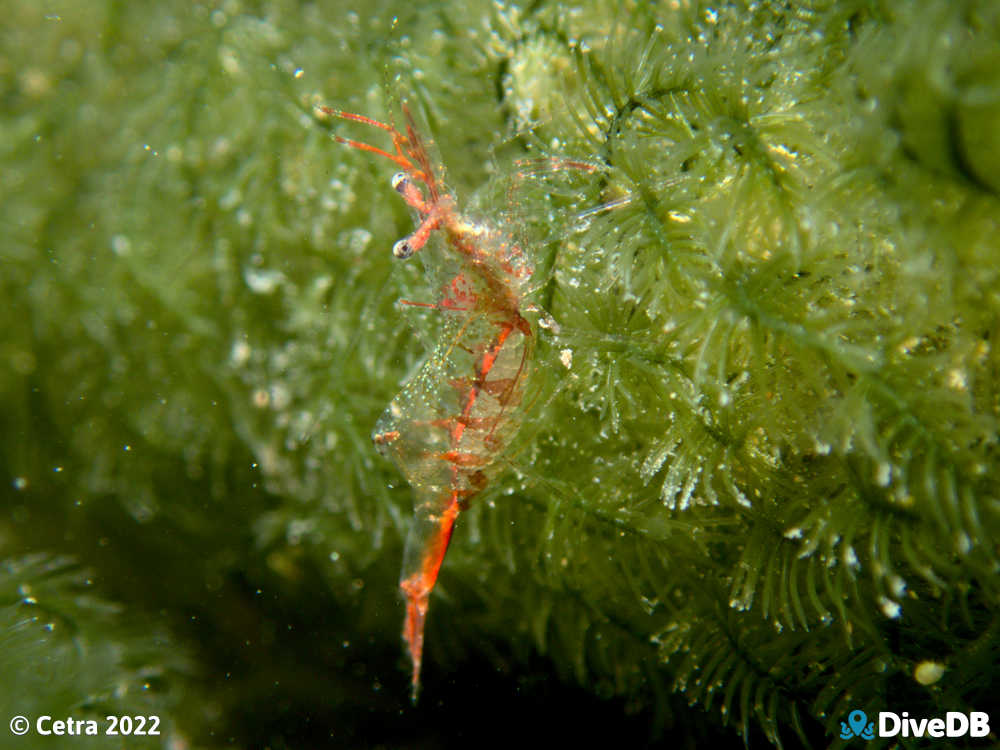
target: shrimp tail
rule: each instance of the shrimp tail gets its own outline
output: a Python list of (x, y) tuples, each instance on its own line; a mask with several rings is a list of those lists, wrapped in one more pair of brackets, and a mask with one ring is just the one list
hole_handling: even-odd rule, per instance
[(429, 592), (417, 593), (408, 591), (409, 584), (418, 583), (409, 579), (400, 583), (407, 598), (407, 610), (403, 634), (409, 648), (412, 664), (411, 701), (415, 706), (418, 700), (420, 681), (420, 675), (422, 663), (423, 635), (426, 613), (428, 608)]
[(448, 547), (460, 508), (458, 493), (453, 492), (444, 510), (438, 514), (418, 514), (407, 540), (404, 556), (404, 567), (400, 587), (406, 599), (407, 608), (403, 631), (403, 637), (408, 646), (412, 663), (411, 700), (416, 705), (419, 692), (424, 635), (424, 629), (430, 594), (435, 584)]

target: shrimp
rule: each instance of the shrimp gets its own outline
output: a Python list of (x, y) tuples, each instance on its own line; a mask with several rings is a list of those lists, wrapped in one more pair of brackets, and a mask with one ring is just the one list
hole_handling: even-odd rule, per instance
[(444, 238), (441, 246), (425, 252), (440, 254), (426, 263), (433, 284), (440, 285), (440, 299), (433, 303), (403, 302), (441, 310), (445, 321), (440, 340), (378, 420), (371, 436), (376, 448), (393, 459), (414, 490), (414, 518), (406, 540), (400, 587), (406, 602), (403, 636), (412, 662), (411, 697), (415, 703), (419, 692), (425, 626), (430, 596), (436, 582), (459, 514), (489, 483), (501, 465), (498, 459), (520, 427), (520, 409), (534, 348), (535, 333), (524, 313), (533, 268), (518, 243), (502, 228), (468, 220), (458, 211), (456, 197), (443, 185), (408, 107), (403, 103), (404, 129), (357, 114), (319, 107), (324, 114), (386, 131), (392, 140), (392, 150), (335, 135), (339, 143), (386, 158), (400, 168), (390, 183), (417, 215), (416, 229), (393, 246), (393, 256), (404, 260), (424, 250), (436, 232)]

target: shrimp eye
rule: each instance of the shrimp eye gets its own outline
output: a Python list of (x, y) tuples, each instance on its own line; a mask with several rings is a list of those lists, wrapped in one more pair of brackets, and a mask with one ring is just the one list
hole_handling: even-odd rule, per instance
[(391, 185), (394, 190), (401, 192), (405, 189), (406, 185), (409, 181), (408, 176), (403, 172), (396, 172), (391, 179)]
[(399, 259), (407, 259), (413, 254), (413, 250), (407, 238), (403, 238), (395, 243), (392, 249), (392, 254)]

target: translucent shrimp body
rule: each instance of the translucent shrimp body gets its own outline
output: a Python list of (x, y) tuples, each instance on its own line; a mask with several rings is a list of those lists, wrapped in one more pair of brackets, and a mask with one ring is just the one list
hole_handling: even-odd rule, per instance
[(403, 632), (412, 660), (412, 696), (415, 701), (419, 690), (425, 623), (429, 601), (458, 516), (470, 500), (487, 486), (498, 466), (497, 460), (519, 427), (518, 410), (533, 350), (534, 332), (521, 310), (533, 269), (519, 246), (502, 229), (468, 220), (457, 211), (455, 197), (440, 184), (408, 108), (404, 104), (405, 130), (359, 115), (321, 108), (326, 114), (384, 130), (392, 137), (393, 151), (335, 136), (343, 144), (388, 158), (402, 169), (392, 179), (392, 186), (418, 214), (417, 228), (393, 246), (393, 255), (404, 260), (423, 250), (434, 232), (443, 234), (441, 267), (448, 269), (436, 303), (410, 303), (441, 310), (444, 321), (440, 341), (376, 422), (372, 438), (379, 450), (392, 458), (414, 489), (414, 518), (406, 543), (400, 584), (407, 606)]

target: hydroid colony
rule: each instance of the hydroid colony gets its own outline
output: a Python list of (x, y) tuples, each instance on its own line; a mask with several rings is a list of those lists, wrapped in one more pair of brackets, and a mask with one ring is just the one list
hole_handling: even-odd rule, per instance
[[(489, 637), (517, 652), (529, 644), (589, 689), (670, 710), (665, 686), (744, 731), (831, 737), (850, 709), (898, 697), (913, 715), (982, 707), (996, 663), (997, 207), (997, 18), (993, 3), (924, 2), (895, 8), (858, 1), (789, 7), (761, 3), (563, 6), (394, 8), (375, 18), (346, 15), (341, 23), (278, 5), (261, 17), (218, 7), (199, 19), (160, 5), (161, 21), (96, 12), (33, 20), (21, 9), (5, 38), (10, 49), (52, 60), (4, 80), (10, 103), (2, 215), (12, 234), (1, 277), (17, 321), (4, 346), (12, 364), (0, 377), (8, 403), (6, 464), (38, 495), (17, 507), (50, 510), (46, 546), (96, 557), (84, 519), (96, 519), (119, 556), (135, 548), (133, 573), (152, 572), (157, 539), (209, 550), (201, 571), (177, 563), (162, 597), (265, 564), (290, 597), (312, 569), (344, 611), (396, 611), (392, 588), (412, 499), (391, 465), (378, 463), (369, 440), (370, 427), (424, 349), (394, 301), (421, 298), (422, 278), (385, 254), (411, 221), (369, 159), (336, 153), (310, 113), (315, 100), (382, 117), (385, 62), (409, 73), (458, 195), (486, 185), (471, 213), (502, 213), (516, 159), (554, 156), (600, 165), (592, 174), (541, 174), (518, 192), (517, 217), (540, 259), (538, 301), (561, 327), (537, 333), (537, 411), (504, 457), (508, 469), (463, 517), (427, 640), (442, 673)], [(397, 649), (398, 620), (359, 615), (356, 627)], [(111, 505), (141, 524), (116, 536), (98, 509)], [(606, 202), (617, 206), (576, 226), (568, 217)], [(29, 539), (21, 525), (7, 539)]]

